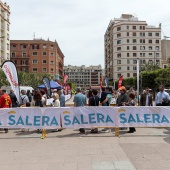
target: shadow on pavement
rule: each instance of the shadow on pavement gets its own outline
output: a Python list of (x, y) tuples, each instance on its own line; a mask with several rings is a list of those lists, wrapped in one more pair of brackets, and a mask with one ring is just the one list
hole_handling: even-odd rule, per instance
[[(167, 130), (168, 131), (163, 132), (164, 134), (169, 135), (170, 135), (170, 128), (166, 127), (168, 128), (163, 128)], [(170, 144), (170, 136), (166, 138), (164, 138), (164, 141)]]

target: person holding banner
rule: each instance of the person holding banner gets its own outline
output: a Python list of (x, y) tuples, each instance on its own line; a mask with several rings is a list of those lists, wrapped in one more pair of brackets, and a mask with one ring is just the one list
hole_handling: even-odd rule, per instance
[[(0, 96), (1, 94), (0, 101), (0, 108), (11, 108), (12, 106), (12, 102), (10, 97), (6, 92), (6, 90), (2, 89), (4, 90), (0, 90)], [(7, 128), (4, 129), (6, 134), (7, 132), (8, 134), (8, 129)]]

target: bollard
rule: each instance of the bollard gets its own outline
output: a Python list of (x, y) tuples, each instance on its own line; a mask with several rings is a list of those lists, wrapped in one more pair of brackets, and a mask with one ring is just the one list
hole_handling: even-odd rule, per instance
[(115, 135), (116, 137), (120, 137), (119, 134), (119, 128), (115, 128)]
[(43, 128), (42, 133), (41, 139), (43, 139), (47, 136), (45, 128), (44, 130)]

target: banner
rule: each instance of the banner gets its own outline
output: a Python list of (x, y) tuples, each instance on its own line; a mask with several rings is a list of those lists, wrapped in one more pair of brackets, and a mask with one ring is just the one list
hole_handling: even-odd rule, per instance
[(62, 117), (62, 127), (65, 128), (88, 128), (100, 126), (112, 126), (112, 127), (116, 126), (115, 121), (116, 123), (116, 113), (113, 107), (74, 107), (70, 108), (65, 108), (62, 112), (61, 119)]
[(47, 94), (50, 98), (51, 96), (51, 88), (49, 78), (45, 77), (44, 76), (43, 80), (42, 80), (47, 90)]
[[(133, 107), (135, 106), (115, 107), (107, 106), (103, 107), (99, 106), (100, 107), (89, 107), (64, 107), (60, 108), (56, 107), (46, 107), (42, 108), (38, 107), (30, 108), (25, 107), (21, 108), (6, 108), (0, 109), (0, 128), (18, 128), (41, 129), (53, 129), (60, 128), (60, 124), (62, 121), (62, 127), (65, 128), (78, 128), (76, 129), (82, 128), (105, 127), (170, 127), (170, 107), (166, 106), (154, 107), (147, 106), (143, 107), (144, 106)], [(61, 117), (61, 122), (59, 121)]]
[(63, 82), (65, 85), (68, 78), (68, 75), (65, 74), (64, 76), (64, 80)]
[(118, 89), (122, 86), (123, 76), (124, 75), (120, 76), (120, 77), (118, 81)]
[(15, 64), (12, 62), (8, 60), (4, 62), (1, 67), (2, 67), (2, 69), (4, 72), (11, 86), (12, 90), (13, 90), (15, 95), (16, 95), (18, 102), (21, 103), (19, 86), (18, 77), (18, 75)]
[(57, 109), (52, 107), (51, 108), (45, 107), (47, 108), (41, 108), (37, 107), (31, 108), (24, 107), (22, 108), (14, 108), (4, 109), (0, 109), (0, 128), (20, 128), (39, 129), (51, 129), (60, 128), (60, 110)]

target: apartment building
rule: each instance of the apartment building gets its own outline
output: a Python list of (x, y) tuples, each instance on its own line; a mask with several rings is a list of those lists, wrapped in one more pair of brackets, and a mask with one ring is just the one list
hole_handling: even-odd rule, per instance
[(41, 73), (46, 73), (50, 74), (55, 77), (60, 77), (58, 78), (63, 79), (63, 75), (64, 73), (63, 69), (64, 65), (64, 55), (59, 47), (58, 43), (57, 42), (53, 42), (49, 40), (37, 39), (33, 39), (35, 40), (11, 40), (11, 41), (10, 45), (11, 49), (10, 53), (11, 59), (15, 64), (18, 71), (28, 72)]
[(10, 19), (9, 21), (10, 15), (10, 8), (6, 3), (2, 3), (0, 0), (0, 14), (1, 20), (0, 25), (1, 23), (0, 36), (0, 48), (1, 46), (0, 55), (0, 66), (5, 60), (9, 60), (10, 58)]
[(104, 36), (105, 50), (105, 73), (109, 78), (110, 81), (113, 82), (117, 81), (122, 74), (124, 78), (136, 77), (137, 73), (137, 59), (141, 60), (140, 61), (140, 67), (146, 63), (152, 63), (161, 66), (161, 24), (157, 27), (148, 25), (146, 21), (141, 21), (136, 17), (130, 14), (122, 14), (120, 18), (116, 18), (113, 20), (111, 20)]
[(89, 87), (92, 86), (99, 86), (100, 84), (100, 80), (102, 77), (102, 69), (101, 65), (95, 66), (93, 66), (85, 67), (85, 65), (79, 66), (75, 66), (67, 65), (69, 66), (64, 66), (64, 74), (68, 75), (68, 81), (72, 82), (77, 85), (76, 86), (81, 88), (82, 90), (91, 88)]

